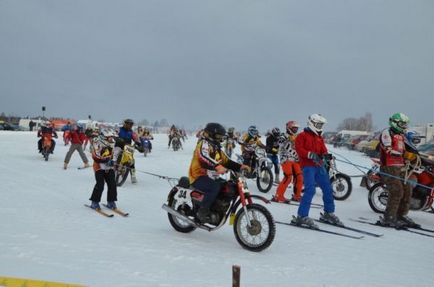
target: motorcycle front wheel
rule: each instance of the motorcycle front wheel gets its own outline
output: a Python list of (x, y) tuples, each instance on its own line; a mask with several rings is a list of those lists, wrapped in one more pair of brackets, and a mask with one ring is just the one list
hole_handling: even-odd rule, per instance
[(259, 252), (269, 247), (272, 243), (274, 239), (276, 230), (274, 220), (271, 214), (264, 206), (254, 203), (246, 206), (248, 215), (246, 213), (244, 208), (242, 208), (237, 212), (234, 223), (234, 234), (239, 244), (244, 248), (251, 251)]
[(116, 185), (119, 187), (123, 185), (125, 182), (127, 178), (130, 171), (128, 168), (124, 167), (120, 168), (122, 169), (116, 171), (116, 175), (115, 177), (116, 181)]
[(273, 185), (273, 175), (271, 169), (264, 167), (260, 169), (256, 179), (258, 188), (260, 192), (266, 193), (270, 190)]
[(382, 183), (377, 183), (370, 188), (368, 198), (368, 202), (372, 210), (377, 213), (383, 213), (385, 212), (388, 200), (388, 191)]
[(351, 178), (345, 174), (339, 173), (334, 176), (330, 178), (331, 183), (333, 191), (333, 196), (335, 200), (341, 200), (341, 201), (346, 199), (351, 195), (352, 189), (352, 185)]

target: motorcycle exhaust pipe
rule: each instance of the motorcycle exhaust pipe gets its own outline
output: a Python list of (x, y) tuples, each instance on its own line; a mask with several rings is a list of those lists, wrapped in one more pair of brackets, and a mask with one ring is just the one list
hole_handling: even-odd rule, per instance
[(212, 231), (213, 229), (213, 228), (203, 225), (201, 225), (195, 222), (189, 218), (175, 210), (170, 207), (166, 204), (162, 204), (162, 209), (166, 211), (172, 215), (177, 217), (178, 218), (187, 222), (191, 225), (204, 230), (208, 231)]

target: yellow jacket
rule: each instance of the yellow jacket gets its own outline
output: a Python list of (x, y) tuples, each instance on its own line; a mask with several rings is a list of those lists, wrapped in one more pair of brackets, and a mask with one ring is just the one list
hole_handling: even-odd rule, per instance
[(241, 149), (242, 153), (250, 153), (254, 152), (256, 147), (259, 146), (265, 148), (265, 147), (261, 141), (259, 136), (251, 137), (247, 134), (249, 133), (245, 133), (242, 138), (241, 141), (240, 146), (241, 144)]
[(202, 176), (208, 176), (214, 178), (219, 177), (215, 171), (217, 166), (220, 165), (225, 166), (223, 167), (236, 171), (240, 171), (241, 165), (233, 161), (222, 151), (220, 147), (212, 143), (206, 139), (202, 137), (198, 142), (193, 155), (189, 170), (189, 178), (191, 185), (198, 178)]

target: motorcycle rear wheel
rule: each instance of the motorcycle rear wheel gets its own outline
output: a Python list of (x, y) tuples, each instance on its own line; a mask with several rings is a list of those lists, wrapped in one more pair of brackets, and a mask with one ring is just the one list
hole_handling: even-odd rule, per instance
[[(197, 228), (187, 223), (181, 219), (169, 213), (168, 214), (168, 218), (171, 225), (176, 231), (183, 233), (189, 233), (195, 230)], [(174, 195), (173, 193), (169, 199), (169, 201), (168, 205), (173, 209), (185, 215), (185, 209), (191, 209), (191, 207), (187, 205), (181, 205), (176, 208), (176, 201), (173, 197)]]

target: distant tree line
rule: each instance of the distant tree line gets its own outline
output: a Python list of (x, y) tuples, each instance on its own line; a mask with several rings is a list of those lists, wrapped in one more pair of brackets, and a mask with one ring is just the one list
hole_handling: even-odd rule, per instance
[(370, 113), (366, 113), (365, 115), (359, 118), (345, 118), (338, 126), (337, 131), (346, 130), (350, 130), (365, 131), (369, 132), (373, 131), (373, 125), (372, 114)]

